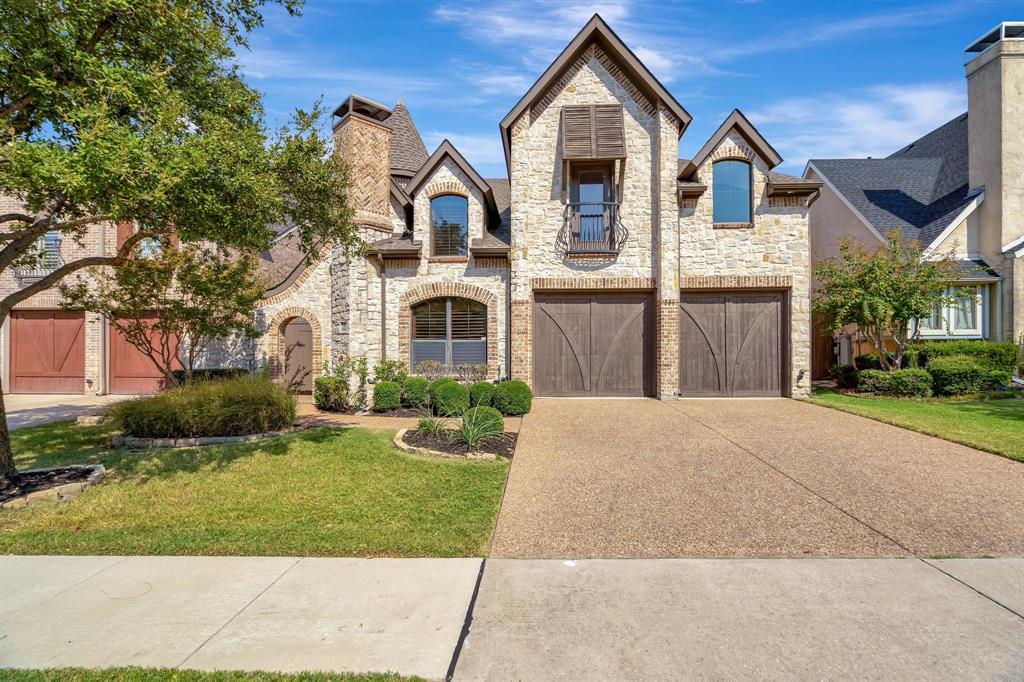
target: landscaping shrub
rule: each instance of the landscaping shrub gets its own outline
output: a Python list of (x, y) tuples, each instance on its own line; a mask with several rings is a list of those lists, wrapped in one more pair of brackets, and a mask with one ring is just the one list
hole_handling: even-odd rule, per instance
[(428, 398), (432, 404), (436, 398), (435, 396), (437, 388), (443, 384), (450, 383), (458, 383), (449, 377), (438, 377), (428, 383)]
[(394, 381), (385, 381), (378, 382), (374, 385), (373, 400), (373, 409), (376, 411), (385, 411), (397, 409), (401, 406), (401, 385)]
[(438, 436), (443, 432), (447, 425), (446, 420), (428, 414), (418, 419), (417, 430), (421, 433), (433, 436)]
[(836, 381), (839, 388), (854, 389), (858, 388), (858, 371), (854, 365), (835, 364), (831, 369), (831, 375)]
[[(193, 381), (201, 381), (215, 379), (224, 379), (241, 377), (249, 374), (248, 370), (241, 368), (204, 368), (204, 369), (193, 369)], [(173, 370), (172, 373), (177, 381), (183, 383), (186, 379), (186, 374), (185, 370)]]
[[(854, 357), (854, 366), (859, 370), (868, 370), (866, 369), (878, 370), (882, 369), (878, 352), (870, 352), (865, 354)], [(893, 353), (887, 353), (888, 358), (890, 362), (895, 359)]]
[(453, 380), (438, 382), (434, 381), (432, 403), (437, 413), (442, 416), (457, 416), (463, 414), (469, 407), (469, 388)]
[(1008, 384), (1013, 373), (1012, 369), (999, 368), (975, 357), (964, 355), (942, 355), (928, 359), (927, 369), (933, 378), (933, 387), (936, 394), (943, 395), (957, 395), (977, 393), (992, 390), (1001, 385)]
[(929, 397), (932, 393), (932, 377), (927, 370), (920, 369), (904, 369), (887, 372), (880, 370), (864, 370), (858, 373), (858, 391), (882, 395), (911, 397)]
[(428, 389), (429, 383), (424, 377), (410, 376), (404, 380), (402, 396), (405, 403), (411, 407), (420, 408), (425, 407), (429, 404), (428, 395)]
[(278, 431), (292, 426), (295, 418), (295, 400), (285, 390), (262, 377), (247, 376), (231, 379), (199, 382), (169, 390), (161, 394), (116, 404), (110, 414), (124, 432), (130, 436), (148, 438), (174, 438), (236, 436)]
[(504, 421), (500, 412), (493, 408), (484, 406), (470, 408), (464, 413), (460, 427), (455, 431), (456, 437), (470, 447), (475, 448), (485, 438), (502, 434), (504, 430)]
[(491, 406), (492, 404), (495, 387), (494, 383), (483, 381), (474, 382), (470, 387), (470, 404), (472, 407), (483, 406)]
[(444, 364), (435, 360), (424, 360), (417, 364), (414, 369), (417, 374), (423, 376), (431, 381), (444, 376), (446, 369)]
[(472, 383), (485, 380), (487, 378), (489, 370), (487, 363), (465, 363), (455, 366), (455, 372), (461, 382)]
[(530, 412), (532, 400), (532, 393), (530, 387), (522, 381), (511, 380), (499, 383), (495, 388), (493, 402), (495, 407), (504, 415), (521, 415)]
[(920, 356), (920, 365), (928, 369), (929, 363), (940, 357), (959, 356), (968, 356), (985, 365), (1006, 371), (1011, 377), (1020, 360), (1020, 349), (1016, 343), (1010, 342), (997, 342), (981, 340), (951, 340), (947, 341), (929, 341), (912, 345)]
[(400, 360), (382, 360), (377, 363), (374, 369), (375, 382), (391, 381), (399, 384), (403, 384), (409, 373), (406, 364)]
[(329, 411), (343, 411), (348, 409), (351, 405), (349, 397), (349, 388), (348, 379), (344, 377), (319, 377), (314, 380), (313, 395), (314, 403), (318, 409)]

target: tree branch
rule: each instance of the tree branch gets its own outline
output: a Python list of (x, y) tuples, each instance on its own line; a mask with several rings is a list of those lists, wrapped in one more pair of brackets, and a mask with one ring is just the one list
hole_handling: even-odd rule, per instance
[(17, 221), (31, 223), (34, 221), (34, 217), (29, 214), (17, 212), (10, 212), (12, 213), (0, 214), (0, 223), (4, 223), (13, 221)]

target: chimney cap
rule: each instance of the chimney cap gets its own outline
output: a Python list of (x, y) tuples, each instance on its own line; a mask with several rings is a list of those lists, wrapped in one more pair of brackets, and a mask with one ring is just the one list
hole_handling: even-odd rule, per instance
[(341, 103), (332, 114), (342, 119), (349, 115), (354, 113), (382, 123), (386, 121), (393, 114), (392, 109), (381, 103), (366, 97), (356, 94), (352, 94)]
[(968, 53), (978, 53), (982, 52), (1003, 40), (1009, 39), (1024, 40), (1024, 21), (1008, 21), (1002, 22), (973, 42), (964, 51)]

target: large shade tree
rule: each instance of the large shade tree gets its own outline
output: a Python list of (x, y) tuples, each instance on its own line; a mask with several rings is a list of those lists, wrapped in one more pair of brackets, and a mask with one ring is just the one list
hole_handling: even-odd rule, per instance
[[(245, 47), (247, 34), (261, 25), (265, 0), (0, 0), (0, 194), (16, 199), (16, 209), (0, 213), (0, 271), (40, 265), (40, 240), (51, 234), (66, 243), (83, 242), (91, 224), (133, 225), (134, 232), (114, 249), (48, 266), (40, 278), (0, 297), (0, 323), (14, 306), (86, 268), (117, 267), (136, 256), (144, 240), (172, 240), (181, 244), (203, 242), (244, 254), (265, 250), (273, 234), (268, 225), (293, 224), (308, 258), (314, 257), (327, 242), (347, 247), (357, 243), (346, 202), (344, 169), (320, 131), (320, 106), (297, 112), (290, 125), (276, 132), (267, 131), (259, 94), (242, 79), (235, 51)], [(3, 407), (0, 399), (0, 478), (16, 476)], [(300, 11), (297, 0), (279, 2), (293, 15)]]

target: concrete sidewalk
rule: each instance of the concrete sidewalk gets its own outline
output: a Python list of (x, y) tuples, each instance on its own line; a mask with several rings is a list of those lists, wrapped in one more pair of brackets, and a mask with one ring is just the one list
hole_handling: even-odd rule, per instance
[(1024, 559), (924, 560), (915, 559), (639, 560), (488, 560), (484, 566), (468, 637), (458, 646), (481, 566), (480, 559), (318, 559), (218, 557), (104, 557), (0, 556), (0, 667), (110, 666), (125, 665), (215, 669), (273, 670), (392, 671), (443, 680), (457, 651), (455, 680), (847, 679), (1022, 679), (1024, 666)]
[(130, 395), (105, 395), (101, 396), (76, 394), (72, 395), (56, 394), (5, 394), (3, 398), (7, 417), (8, 428), (13, 429), (58, 421), (74, 419), (79, 416), (103, 413), (107, 407), (117, 402), (135, 397)]

